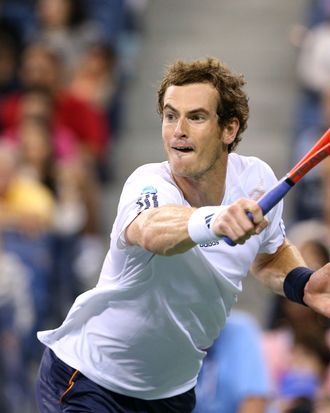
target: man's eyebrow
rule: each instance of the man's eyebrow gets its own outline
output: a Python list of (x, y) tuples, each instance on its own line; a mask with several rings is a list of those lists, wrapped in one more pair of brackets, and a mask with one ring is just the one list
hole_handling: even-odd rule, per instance
[(189, 114), (193, 114), (200, 113), (209, 114), (209, 111), (207, 109), (200, 107), (202, 108), (198, 108), (188, 111)]
[(169, 104), (165, 104), (164, 106), (164, 110), (167, 109), (171, 110), (172, 111), (177, 113), (178, 112), (173, 106)]
[[(188, 111), (187, 113), (191, 115), (192, 114), (200, 113), (209, 114), (209, 111), (206, 109), (202, 107), (194, 109)], [(164, 107), (164, 111), (166, 109), (168, 109), (176, 113), (178, 113), (178, 110), (173, 107), (172, 105), (168, 104), (167, 103)]]

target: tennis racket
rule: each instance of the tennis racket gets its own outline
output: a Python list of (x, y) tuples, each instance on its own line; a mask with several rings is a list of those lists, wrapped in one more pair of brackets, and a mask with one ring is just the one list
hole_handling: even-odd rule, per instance
[[(296, 165), (281, 179), (277, 185), (263, 195), (258, 202), (258, 203), (261, 208), (264, 215), (268, 213), (288, 192), (297, 182), (313, 168), (317, 165), (330, 154), (330, 129), (328, 129), (316, 143)], [(233, 246), (237, 244), (225, 235), (224, 240), (228, 245)], [(247, 214), (252, 221), (253, 219), (252, 214), (248, 212)]]

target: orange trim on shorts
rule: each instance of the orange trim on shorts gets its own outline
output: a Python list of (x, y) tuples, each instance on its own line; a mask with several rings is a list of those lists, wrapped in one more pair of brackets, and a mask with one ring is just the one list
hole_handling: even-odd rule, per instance
[(63, 399), (66, 395), (72, 388), (74, 386), (75, 382), (73, 381), (75, 377), (78, 373), (79, 371), (77, 370), (76, 369), (70, 378), (68, 382), (68, 387), (64, 392), (60, 398), (60, 402), (62, 403)]

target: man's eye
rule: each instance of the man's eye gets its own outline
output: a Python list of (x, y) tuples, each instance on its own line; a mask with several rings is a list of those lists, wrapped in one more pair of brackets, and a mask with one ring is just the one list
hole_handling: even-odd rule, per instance
[(171, 121), (175, 120), (175, 115), (172, 113), (166, 113), (165, 112), (164, 117), (167, 121)]
[(198, 122), (200, 121), (204, 121), (205, 120), (205, 116), (201, 114), (194, 114), (190, 116), (190, 120)]

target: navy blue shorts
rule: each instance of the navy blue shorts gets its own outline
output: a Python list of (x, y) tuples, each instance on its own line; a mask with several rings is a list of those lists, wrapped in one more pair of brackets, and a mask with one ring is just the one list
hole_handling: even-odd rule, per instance
[(50, 349), (46, 348), (41, 363), (36, 385), (36, 393), (37, 401), (40, 413), (69, 413), (73, 412), (90, 413), (191, 413), (195, 405), (195, 394), (194, 389), (180, 395), (168, 398), (156, 400), (144, 400), (119, 394), (101, 387), (86, 377), (77, 370), (72, 368), (60, 360)]

